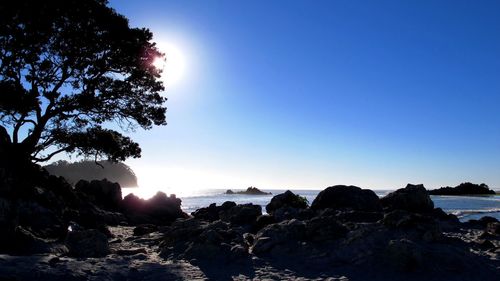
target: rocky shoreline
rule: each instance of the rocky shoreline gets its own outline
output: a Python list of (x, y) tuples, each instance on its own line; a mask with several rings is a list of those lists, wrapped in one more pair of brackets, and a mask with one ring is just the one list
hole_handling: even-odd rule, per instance
[(36, 182), (24, 187), (24, 193), (15, 192), (8, 177), (4, 174), (0, 198), (0, 224), (2, 228), (0, 243), (0, 280), (202, 280), (425, 280), (497, 280), (500, 273), (500, 224), (495, 218), (485, 217), (480, 220), (462, 223), (454, 216), (435, 208), (427, 190), (421, 185), (409, 185), (379, 199), (373, 191), (353, 186), (331, 186), (320, 192), (311, 205), (301, 197), (289, 191), (276, 195), (266, 207), (267, 214), (263, 214), (260, 205), (234, 203), (229, 201), (219, 206), (215, 204), (197, 210), (190, 215), (181, 212), (181, 199), (161, 193), (146, 201), (130, 194), (122, 200), (119, 185), (105, 181), (79, 182), (74, 189), (61, 178), (47, 175), (41, 171)]

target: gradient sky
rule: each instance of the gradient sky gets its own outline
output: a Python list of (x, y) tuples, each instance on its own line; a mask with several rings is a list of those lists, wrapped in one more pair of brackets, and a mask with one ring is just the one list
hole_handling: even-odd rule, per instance
[(168, 125), (147, 131), (138, 131), (130, 135), (143, 147), (143, 158), (126, 161), (136, 172), (141, 186), (185, 188), (244, 188), (251, 185), (263, 188), (322, 188), (336, 184), (353, 184), (368, 188), (399, 188), (409, 183), (423, 183), (429, 188), (458, 184), (463, 181), (484, 182), (495, 188), (500, 186), (500, 1), (421, 1), (147, 1), (113, 1), (109, 5), (130, 19), (131, 26), (149, 27), (160, 44), (169, 43), (182, 52), (186, 66), (181, 79), (167, 88)]

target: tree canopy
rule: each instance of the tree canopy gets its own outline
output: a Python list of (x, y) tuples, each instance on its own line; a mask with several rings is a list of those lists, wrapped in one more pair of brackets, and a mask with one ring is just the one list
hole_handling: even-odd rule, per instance
[(152, 41), (153, 35), (147, 28), (131, 28), (127, 19), (108, 6), (106, 0), (74, 0), (56, 1), (19, 0), (0, 2), (0, 130), (9, 134), (11, 146), (34, 162), (43, 162), (61, 152), (74, 153), (88, 157), (118, 161), (131, 157), (139, 157), (141, 152), (139, 145), (119, 131), (127, 132), (136, 128), (150, 129), (154, 125), (166, 125), (164, 98), (159, 94), (165, 89), (159, 78), (162, 71), (153, 67), (153, 60), (163, 56)]

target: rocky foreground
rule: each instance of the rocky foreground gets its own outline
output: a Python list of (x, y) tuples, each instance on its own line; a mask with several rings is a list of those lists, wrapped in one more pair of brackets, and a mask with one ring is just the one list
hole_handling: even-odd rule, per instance
[(258, 280), (500, 280), (500, 224), (496, 219), (487, 217), (480, 220), (462, 223), (454, 216), (435, 208), (425, 188), (421, 185), (410, 185), (379, 199), (373, 191), (353, 186), (333, 186), (322, 191), (310, 206), (305, 199), (288, 191), (274, 197), (266, 207), (267, 214), (263, 214), (260, 206), (250, 204), (238, 205), (233, 202), (226, 202), (220, 206), (213, 204), (187, 215), (180, 210), (180, 199), (160, 193), (148, 201), (129, 195), (122, 200), (119, 186), (106, 181), (81, 182), (74, 188), (64, 184), (63, 180), (41, 173), (40, 184), (22, 194), (8, 192), (12, 185), (4, 184), (0, 190), (0, 253), (0, 280)]

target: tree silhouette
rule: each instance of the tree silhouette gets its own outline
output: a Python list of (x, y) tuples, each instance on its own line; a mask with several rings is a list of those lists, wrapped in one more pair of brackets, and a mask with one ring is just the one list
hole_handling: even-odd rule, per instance
[(46, 161), (58, 153), (65, 152), (100, 159), (105, 158), (115, 161), (124, 160), (129, 157), (140, 157), (140, 147), (128, 137), (118, 132), (118, 128), (127, 131), (140, 127), (148, 130), (154, 125), (166, 125), (164, 99), (159, 93), (165, 89), (160, 79), (160, 71), (153, 66), (153, 60), (163, 56), (152, 41), (152, 34), (147, 28), (129, 28), (128, 20), (108, 6), (106, 0), (75, 0), (57, 1), (17, 0), (0, 2), (0, 132), (3, 140), (9, 143), (9, 152), (33, 162)]
[(89, 181), (106, 179), (112, 182), (118, 182), (123, 187), (137, 187), (137, 177), (131, 168), (125, 164), (120, 162), (115, 163), (107, 161), (100, 161), (98, 162), (101, 167), (95, 164), (94, 161), (81, 161), (72, 163), (62, 160), (60, 160), (43, 167), (51, 174), (64, 177), (68, 183), (74, 185), (79, 181), (83, 179)]

